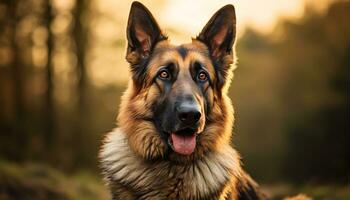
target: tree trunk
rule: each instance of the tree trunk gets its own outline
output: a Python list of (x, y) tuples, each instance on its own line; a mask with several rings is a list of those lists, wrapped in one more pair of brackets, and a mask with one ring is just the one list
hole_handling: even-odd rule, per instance
[[(83, 151), (88, 149), (88, 142), (85, 136), (87, 130), (85, 127), (88, 122), (88, 118), (89, 108), (87, 105), (87, 101), (88, 93), (87, 95), (88, 78), (85, 63), (85, 59), (87, 43), (87, 35), (88, 29), (86, 26), (84, 19), (86, 16), (88, 8), (88, 0), (76, 0), (76, 3), (73, 15), (74, 15), (75, 21), (73, 37), (75, 42), (75, 52), (77, 57), (76, 70), (78, 83), (77, 84), (78, 103), (77, 108), (77, 122), (75, 135), (74, 139), (81, 142), (77, 142), (79, 150), (76, 155), (76, 159), (83, 163), (87, 160), (89, 160), (88, 155)], [(80, 141), (85, 138), (84, 142)]]
[(47, 53), (46, 76), (46, 82), (47, 86), (46, 90), (45, 109), (46, 122), (45, 127), (45, 139), (46, 149), (50, 152), (51, 149), (52, 151), (52, 146), (54, 142), (55, 128), (54, 123), (55, 125), (55, 120), (54, 99), (54, 95), (53, 91), (54, 89), (53, 76), (54, 78), (53, 70), (52, 55), (54, 43), (52, 31), (51, 31), (50, 27), (53, 19), (52, 8), (50, 0), (46, 0), (46, 5), (44, 18), (45, 22), (44, 22), (48, 32), (47, 45)]
[(13, 128), (17, 144), (20, 148), (16, 154), (14, 159), (18, 160), (22, 160), (25, 158), (26, 146), (26, 136), (24, 126), (25, 105), (24, 88), (24, 66), (21, 62), (20, 53), (19, 42), (16, 37), (17, 29), (17, 24), (19, 21), (19, 17), (17, 12), (17, 8), (18, 2), (16, 1), (9, 1), (9, 10), (10, 8), (9, 17), (10, 23), (12, 34), (11, 32), (11, 36), (12, 56), (13, 54), (12, 61), (12, 71), (11, 69), (13, 83), (14, 99), (14, 108), (15, 118)]

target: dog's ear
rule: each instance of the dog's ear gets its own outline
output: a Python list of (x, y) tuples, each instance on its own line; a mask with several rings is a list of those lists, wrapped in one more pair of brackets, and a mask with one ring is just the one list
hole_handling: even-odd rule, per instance
[(166, 39), (166, 38), (162, 33), (160, 28), (156, 21), (148, 9), (144, 5), (136, 1), (132, 3), (128, 21), (127, 28), (127, 38), (128, 42), (127, 53), (127, 59), (129, 63), (133, 65), (138, 64), (142, 60), (147, 59), (150, 55), (155, 45), (158, 41)]
[(220, 89), (227, 81), (229, 75), (232, 74), (230, 66), (233, 62), (233, 45), (235, 40), (236, 34), (236, 19), (235, 10), (233, 5), (226, 5), (216, 12), (205, 26), (201, 32), (196, 39), (206, 44), (209, 50), (212, 59), (214, 64), (217, 71), (218, 79), (218, 85)]
[(232, 48), (235, 40), (236, 32), (236, 21), (235, 10), (233, 5), (226, 5), (216, 12), (205, 26), (201, 32), (196, 39), (205, 43), (208, 47), (212, 57), (216, 60), (219, 59), (232, 52)]

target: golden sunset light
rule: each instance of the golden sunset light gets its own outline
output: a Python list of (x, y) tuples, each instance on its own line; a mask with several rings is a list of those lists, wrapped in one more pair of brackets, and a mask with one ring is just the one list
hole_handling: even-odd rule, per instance
[[(291, 1), (285, 0), (281, 1), (271, 0), (259, 1), (261, 0), (221, 0), (213, 1), (195, 0), (191, 1), (183, 0), (142, 0), (143, 3), (148, 6), (163, 30), (168, 34), (170, 39), (175, 44), (186, 43), (198, 34), (212, 14), (222, 6), (228, 4), (232, 4), (235, 6), (237, 18), (237, 30), (238, 38), (243, 34), (246, 27), (251, 27), (263, 33), (271, 32), (278, 21), (282, 18), (296, 19), (302, 15), (304, 11), (305, 5), (310, 4), (314, 5), (317, 1), (305, 0), (295, 0)], [(113, 47), (109, 41), (125, 41), (125, 32), (129, 8), (132, 2), (131, 0), (122, 1), (108, 0), (101, 0), (92, 2), (96, 7), (96, 16), (92, 22), (97, 39), (101, 41), (94, 51), (95, 55), (90, 67), (92, 77), (97, 85), (112, 84), (118, 82), (127, 82), (127, 77), (128, 69), (125, 67), (126, 63), (124, 58), (125, 50), (123, 46)], [(333, 0), (318, 0), (316, 6), (322, 10)], [(106, 51), (103, 49), (115, 49), (115, 51)], [(119, 71), (118, 75), (114, 71)], [(101, 46), (102, 42), (106, 44)], [(68, 4), (69, 0), (65, 0)]]
[(167, 199), (208, 199), (253, 200), (280, 199), (297, 200), (325, 199), (350, 200), (350, 192), (350, 5), (350, 0), (45, 0), (2, 0), (0, 4), (0, 199), (13, 200), (31, 199), (52, 200)]

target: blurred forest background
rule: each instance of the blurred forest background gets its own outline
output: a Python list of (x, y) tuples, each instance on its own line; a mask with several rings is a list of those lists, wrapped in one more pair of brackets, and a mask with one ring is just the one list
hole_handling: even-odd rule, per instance
[[(124, 61), (126, 19), (132, 1), (106, 1), (102, 3), (95, 0), (0, 0), (0, 199), (108, 199), (108, 194), (99, 174), (97, 155), (103, 134), (114, 128), (120, 97), (126, 86), (129, 65)], [(260, 31), (257, 27), (246, 25), (240, 30), (236, 47), (239, 60), (230, 92), (235, 108), (236, 119), (233, 142), (242, 155), (245, 167), (270, 195), (276, 198), (281, 196), (304, 192), (318, 199), (350, 199), (350, 0), (328, 1), (324, 8), (318, 10), (317, 1), (302, 4), (304, 12), (297, 17), (283, 17), (268, 31)], [(168, 5), (166, 0), (144, 1), (159, 20), (159, 11)], [(190, 38), (190, 34), (181, 35), (181, 28), (165, 28), (168, 35)], [(117, 10), (108, 11), (109, 3), (117, 6)], [(209, 14), (198, 27), (203, 26)], [(165, 27), (165, 22), (160, 21), (160, 25)], [(236, 6), (238, 14), (240, 8)]]

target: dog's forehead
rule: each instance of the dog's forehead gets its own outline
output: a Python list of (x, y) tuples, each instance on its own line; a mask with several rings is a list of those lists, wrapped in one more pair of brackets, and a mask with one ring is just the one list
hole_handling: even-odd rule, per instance
[(189, 43), (178, 45), (173, 45), (167, 40), (159, 42), (154, 49), (153, 55), (149, 66), (150, 72), (156, 72), (160, 68), (165, 65), (169, 63), (175, 63), (179, 66), (180, 70), (183, 69), (188, 69), (193, 62), (199, 62), (205, 65), (210, 73), (215, 73), (211, 66), (211, 62), (208, 49), (206, 45), (197, 40), (193, 39), (191, 43)]
[(157, 44), (154, 50), (155, 53), (159, 53), (169, 51), (176, 51), (183, 59), (187, 56), (189, 52), (197, 52), (202, 54), (206, 56), (209, 52), (207, 46), (197, 40), (193, 39), (191, 43), (188, 43), (177, 45), (172, 44), (167, 40), (162, 41)]

